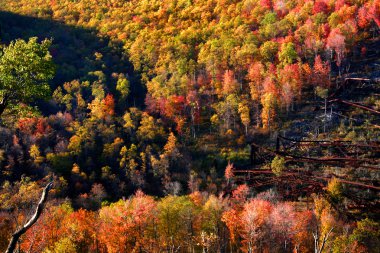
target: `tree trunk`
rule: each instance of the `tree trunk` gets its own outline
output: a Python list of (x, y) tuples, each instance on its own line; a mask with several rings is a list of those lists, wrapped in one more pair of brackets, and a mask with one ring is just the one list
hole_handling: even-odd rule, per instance
[(15, 250), (18, 241), (21, 236), (37, 221), (41, 214), (45, 203), (47, 199), (49, 190), (51, 189), (53, 182), (51, 182), (47, 184), (42, 193), (41, 198), (38, 204), (34, 214), (24, 226), (18, 230), (13, 234), (8, 246), (7, 251), (6, 249), (5, 253), (13, 253)]
[(6, 101), (4, 101), (0, 103), (0, 117), (2, 115), (7, 105)]

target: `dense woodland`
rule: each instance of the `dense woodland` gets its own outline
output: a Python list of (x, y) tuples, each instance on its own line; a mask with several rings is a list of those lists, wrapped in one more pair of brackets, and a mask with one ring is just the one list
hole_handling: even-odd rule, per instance
[(337, 253), (380, 252), (380, 0), (128, 0), (0, 0), (0, 251), (5, 251), (14, 232), (23, 226), (33, 214), (45, 186), (53, 182), (42, 215), (19, 239), (15, 252), (140, 252), (332, 252)]

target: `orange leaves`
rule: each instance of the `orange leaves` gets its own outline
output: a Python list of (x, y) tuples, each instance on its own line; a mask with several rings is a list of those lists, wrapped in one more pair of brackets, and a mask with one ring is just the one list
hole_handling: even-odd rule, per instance
[(248, 70), (248, 74), (247, 76), (249, 81), (250, 93), (252, 100), (256, 101), (259, 100), (262, 92), (262, 84), (264, 77), (264, 67), (262, 63), (260, 62), (253, 62), (255, 63), (251, 64)]
[(245, 184), (241, 184), (243, 185), (239, 185), (232, 193), (232, 198), (236, 204), (237, 203), (240, 204), (240, 205), (245, 202), (248, 197), (249, 191), (249, 187)]
[(108, 253), (119, 252), (133, 252), (138, 246), (143, 247), (148, 241), (147, 234), (149, 231), (149, 226), (155, 219), (155, 214), (156, 204), (153, 199), (154, 198), (145, 195), (139, 190), (134, 197), (125, 201), (122, 200), (107, 207), (103, 207), (100, 211), (100, 216), (101, 224), (99, 230), (99, 241), (106, 246)]
[(20, 118), (18, 121), (17, 126), (20, 131), (25, 134), (33, 135), (37, 136), (37, 137), (45, 134), (51, 131), (51, 127), (49, 125), (46, 119), (47, 118)]
[(238, 84), (237, 81), (234, 76), (234, 72), (231, 70), (226, 70), (223, 76), (223, 94), (226, 95), (236, 92), (238, 88)]
[(66, 227), (67, 231), (66, 233), (70, 235), (72, 241), (79, 247), (78, 251), (83, 252), (95, 252), (96, 248), (97, 226), (94, 225), (97, 224), (97, 217), (96, 213), (81, 209), (77, 211), (70, 214), (67, 218), (68, 227)]
[(114, 114), (114, 112), (115, 102), (112, 94), (107, 94), (107, 96), (102, 100), (104, 113), (105, 113), (106, 117), (109, 116), (113, 116)]
[(87, 107), (91, 110), (91, 114), (93, 118), (101, 120), (104, 120), (108, 122), (111, 120), (115, 113), (114, 109), (115, 105), (115, 103), (114, 98), (112, 94), (108, 94), (104, 99), (100, 100), (99, 98), (95, 98)]
[(278, 73), (278, 78), (281, 85), (282, 86), (281, 95), (287, 107), (293, 102), (293, 97), (297, 96), (299, 100), (300, 98), (301, 100), (302, 83), (301, 74), (300, 68), (298, 64), (289, 64), (284, 66), (284, 68), (279, 70)]
[(232, 242), (236, 242), (237, 236), (238, 236), (238, 232), (240, 229), (240, 219), (238, 211), (233, 209), (231, 209), (229, 210), (224, 212), (221, 219), (226, 225), (229, 230), (230, 236), (230, 238)]
[(368, 10), (365, 6), (363, 6), (359, 8), (357, 18), (358, 26), (361, 28), (366, 28), (370, 23), (370, 19), (369, 15)]
[(370, 6), (369, 12), (375, 22), (379, 28), (380, 26), (380, 0), (374, 0)]
[(330, 72), (330, 67), (328, 62), (323, 62), (320, 56), (318, 54), (315, 58), (314, 65), (312, 72), (312, 76), (311, 80), (312, 84), (316, 87), (319, 86), (327, 88), (329, 88), (330, 84), (329, 78)]
[[(269, 232), (266, 228), (269, 222), (270, 214), (272, 210), (272, 205), (268, 201), (257, 199), (252, 199), (244, 205), (244, 208), (240, 218), (241, 225), (241, 229), (240, 233), (243, 240), (243, 246), (248, 252), (252, 252), (252, 249), (257, 248), (253, 245), (262, 245), (265, 237)], [(260, 249), (257, 250), (260, 251)]]
[(228, 163), (225, 170), (225, 177), (227, 180), (228, 181), (232, 178), (233, 178), (234, 175), (233, 170), (234, 168), (232, 163), (228, 162)]

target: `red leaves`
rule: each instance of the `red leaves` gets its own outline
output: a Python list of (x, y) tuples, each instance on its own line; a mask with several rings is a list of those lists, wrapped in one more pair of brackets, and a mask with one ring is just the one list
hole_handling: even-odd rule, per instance
[(45, 134), (50, 132), (51, 128), (48, 123), (46, 118), (20, 118), (17, 124), (17, 128), (23, 133), (25, 134), (37, 136), (37, 137)]
[(260, 6), (261, 6), (266, 9), (268, 10), (272, 9), (272, 1), (270, 0), (260, 0)]
[(369, 12), (373, 19), (379, 28), (380, 26), (380, 0), (374, 0), (369, 10)]
[(320, 13), (322, 12), (323, 13), (327, 14), (329, 10), (328, 6), (325, 1), (316, 1), (313, 8), (313, 14)]
[(359, 8), (357, 18), (358, 26), (361, 28), (366, 28), (369, 24), (370, 19), (370, 15), (367, 8), (364, 6), (363, 6)]
[(241, 185), (239, 185), (232, 193), (232, 198), (236, 203), (240, 203), (240, 204), (244, 202), (247, 198), (249, 193), (249, 187), (245, 184)]
[(231, 70), (227, 70), (224, 72), (223, 79), (223, 94), (226, 95), (236, 92), (238, 88), (238, 84), (234, 76), (234, 72)]
[(105, 245), (108, 253), (117, 252), (132, 252), (137, 249), (138, 249), (139, 245), (143, 245), (148, 242), (147, 235), (147, 225), (155, 221), (155, 214), (156, 204), (152, 197), (144, 195), (141, 191), (137, 191), (134, 198), (124, 201), (122, 200), (108, 207), (103, 207), (100, 212), (100, 216), (101, 222), (99, 230), (99, 234), (100, 242)]
[(103, 106), (103, 110), (105, 114), (105, 117), (109, 117), (114, 115), (115, 112), (114, 111), (115, 103), (114, 98), (112, 94), (107, 94), (107, 96), (102, 100)]
[(328, 62), (323, 62), (320, 56), (318, 54), (315, 58), (315, 62), (314, 63), (312, 79), (311, 80), (313, 85), (315, 86), (319, 86), (327, 88), (330, 86), (329, 78), (330, 68)]

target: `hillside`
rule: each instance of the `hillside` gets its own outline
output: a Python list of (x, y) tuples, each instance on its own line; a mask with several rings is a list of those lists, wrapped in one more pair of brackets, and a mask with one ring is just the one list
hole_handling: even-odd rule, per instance
[(40, 219), (17, 241), (22, 252), (380, 252), (380, 166), (380, 0), (324, 0), (310, 1), (278, 0), (165, 0), (161, 1), (119, 0), (51, 0), (0, 0), (0, 221), (0, 250), (5, 250), (14, 231), (27, 221), (37, 204), (42, 190), (50, 182), (54, 182)]

